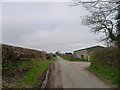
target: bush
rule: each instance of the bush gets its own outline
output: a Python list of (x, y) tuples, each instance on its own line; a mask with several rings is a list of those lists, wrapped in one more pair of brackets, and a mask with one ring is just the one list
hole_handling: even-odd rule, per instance
[(116, 68), (120, 68), (120, 62), (119, 64), (120, 60), (120, 49), (112, 47), (108, 48), (106, 48), (101, 50), (97, 50), (91, 53), (90, 55), (90, 59), (92, 64), (97, 64), (105, 66), (111, 66)]
[(53, 57), (56, 57), (55, 53), (54, 55), (53, 53)]
[(111, 81), (113, 85), (114, 84), (117, 84), (119, 88), (120, 86), (120, 76), (119, 78), (120, 74), (120, 49), (118, 48), (112, 47), (108, 47), (110, 48), (107, 48), (100, 50), (95, 51), (90, 54), (90, 56), (91, 64), (89, 68), (90, 68), (90, 70), (101, 76), (106, 79)]
[(52, 54), (46, 54), (46, 59), (50, 59), (54, 57), (53, 56)]
[(2, 72), (3, 76), (8, 76), (14, 73), (11, 72), (16, 68), (17, 68), (17, 66), (23, 62), (32, 62), (30, 61), (34, 58), (37, 58), (43, 61), (44, 60), (48, 59), (52, 59), (53, 56), (52, 53), (48, 54), (47, 52), (35, 50), (34, 49), (30, 49), (19, 47), (9, 45), (3, 44), (2, 45)]

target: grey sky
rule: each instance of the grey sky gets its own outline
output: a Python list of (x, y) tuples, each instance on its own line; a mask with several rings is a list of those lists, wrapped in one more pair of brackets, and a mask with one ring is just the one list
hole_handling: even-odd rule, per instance
[(91, 34), (90, 29), (87, 27), (82, 25), (81, 22), (81, 17), (87, 14), (89, 14), (82, 6), (70, 7), (70, 3), (66, 2), (35, 2), (37, 3), (31, 2), (32, 3), (28, 2), (10, 2), (12, 3), (5, 2), (7, 3), (2, 3), (2, 16), (3, 14), (2, 21), (3, 21), (2, 24), (2, 42), (5, 43), (14, 45), (21, 46), (29, 48), (33, 48), (50, 52), (55, 52), (59, 50), (59, 51), (64, 52), (71, 52), (78, 49), (95, 45), (102, 44), (98, 42), (99, 38), (102, 35), (97, 35)]

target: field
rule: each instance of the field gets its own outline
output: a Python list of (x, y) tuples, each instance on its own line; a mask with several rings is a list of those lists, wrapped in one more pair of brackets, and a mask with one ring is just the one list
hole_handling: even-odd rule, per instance
[(60, 57), (61, 57), (66, 60), (72, 61), (76, 61), (81, 62), (79, 61), (85, 62), (89, 62), (87, 60), (74, 57), (65, 56), (61, 55)]

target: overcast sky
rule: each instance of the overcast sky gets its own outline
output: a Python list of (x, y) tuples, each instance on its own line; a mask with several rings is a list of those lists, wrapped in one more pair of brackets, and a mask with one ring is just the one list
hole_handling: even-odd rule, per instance
[(90, 31), (90, 28), (81, 24), (81, 20), (82, 16), (89, 14), (82, 6), (71, 7), (68, 5), (72, 4), (68, 2), (35, 2), (37, 3), (31, 2), (9, 2), (11, 3), (5, 2), (7, 3), (2, 3), (2, 43), (3, 43), (20, 46), (28, 48), (33, 48), (50, 52), (55, 52), (59, 50), (61, 52), (71, 52), (78, 49), (92, 46), (97, 45), (103, 45), (97, 40), (99, 40), (101, 35), (92, 34)]

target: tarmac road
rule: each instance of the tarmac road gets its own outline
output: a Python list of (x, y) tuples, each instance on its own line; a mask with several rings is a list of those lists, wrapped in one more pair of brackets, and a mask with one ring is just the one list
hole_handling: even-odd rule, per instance
[(87, 71), (88, 66), (89, 68), (90, 62), (73, 62), (65, 60), (58, 56), (57, 59), (57, 60), (52, 67), (53, 68), (52, 71), (50, 79), (50, 88), (112, 88), (103, 81), (96, 76), (88, 70)]

